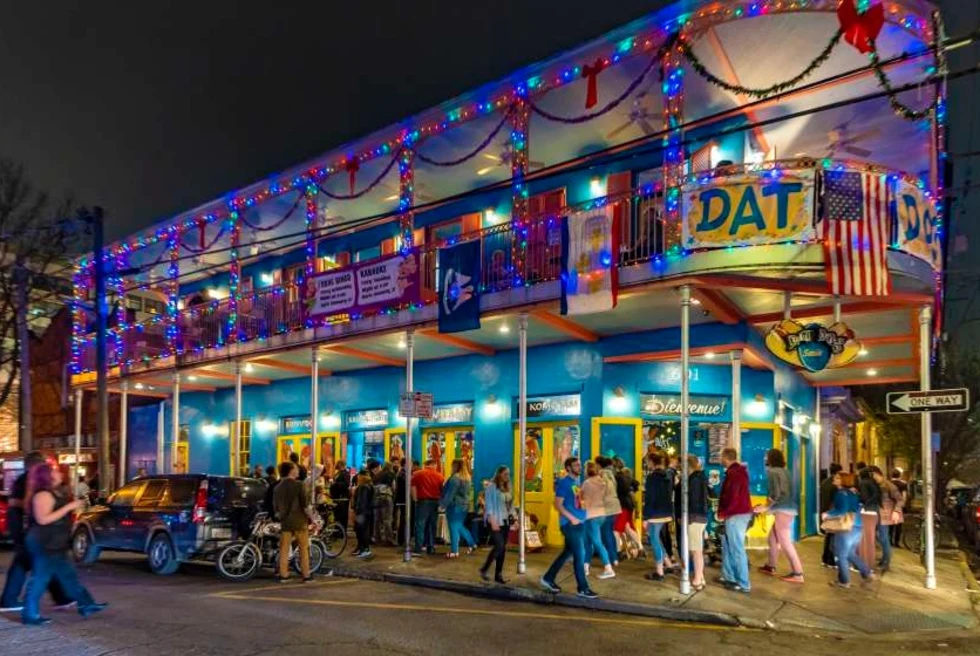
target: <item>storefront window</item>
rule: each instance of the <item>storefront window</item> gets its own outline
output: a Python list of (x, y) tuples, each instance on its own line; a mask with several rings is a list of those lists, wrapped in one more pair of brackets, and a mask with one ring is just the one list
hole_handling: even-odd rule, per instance
[(567, 458), (572, 457), (579, 457), (580, 451), (580, 433), (578, 425), (569, 425), (565, 426), (555, 426), (553, 433), (553, 466), (552, 470), (556, 480), (565, 475), (564, 463)]
[(543, 463), (543, 430), (539, 428), (528, 428), (525, 440), (525, 488), (527, 492), (543, 492), (543, 487), (542, 467)]
[(372, 458), (380, 462), (384, 462), (384, 430), (376, 431), (365, 431), (364, 436), (364, 444), (363, 463), (369, 459)]

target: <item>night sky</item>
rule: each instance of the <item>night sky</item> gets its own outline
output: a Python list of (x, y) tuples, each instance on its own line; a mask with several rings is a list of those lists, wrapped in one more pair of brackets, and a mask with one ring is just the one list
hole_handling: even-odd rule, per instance
[(290, 3), (208, 1), (204, 2), (7, 2), (0, 20), (0, 154), (26, 163), (37, 185), (53, 193), (71, 192), (81, 204), (100, 204), (106, 209), (108, 237), (118, 237), (236, 189), (532, 63), (578, 44), (665, 5), (666, 0), (619, 0), (603, 3), (586, 0), (500, 0), (484, 3), (438, 0)]

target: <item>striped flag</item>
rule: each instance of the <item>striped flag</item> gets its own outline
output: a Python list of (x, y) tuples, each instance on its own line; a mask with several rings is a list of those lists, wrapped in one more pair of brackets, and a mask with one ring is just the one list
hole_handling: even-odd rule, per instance
[(887, 248), (890, 237), (890, 198), (887, 175), (844, 171), (825, 171), (823, 175), (823, 219), (821, 223), (821, 234), (824, 244), (827, 275), (834, 295), (883, 296), (890, 294), (890, 284), (887, 260)]

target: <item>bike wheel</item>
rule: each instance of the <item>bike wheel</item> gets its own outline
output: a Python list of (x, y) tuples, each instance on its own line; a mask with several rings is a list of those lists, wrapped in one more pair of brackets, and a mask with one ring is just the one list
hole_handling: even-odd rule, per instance
[(347, 545), (348, 538), (344, 527), (339, 523), (334, 523), (324, 527), (319, 536), (318, 536), (324, 547), (324, 554), (326, 558), (331, 559), (339, 557), (344, 551)]
[(216, 566), (221, 576), (227, 580), (237, 582), (244, 582), (252, 579), (259, 570), (262, 563), (262, 555), (258, 548), (250, 542), (237, 542), (224, 547), (219, 554), (216, 562)]
[(914, 553), (921, 553), (922, 549), (922, 529), (921, 522), (907, 522), (903, 530), (902, 539), (902, 543), (904, 548)]
[[(323, 547), (316, 538), (310, 538), (309, 554), (310, 574), (318, 572), (325, 560)], [(291, 563), (294, 570), (297, 574), (302, 574), (299, 555), (299, 550), (298, 548), (293, 551), (291, 558)]]

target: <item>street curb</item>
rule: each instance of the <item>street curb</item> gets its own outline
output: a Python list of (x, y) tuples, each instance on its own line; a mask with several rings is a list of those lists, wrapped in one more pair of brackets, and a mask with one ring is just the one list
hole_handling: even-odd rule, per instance
[(726, 613), (662, 606), (656, 606), (604, 599), (586, 600), (570, 594), (555, 594), (526, 588), (503, 585), (488, 585), (458, 581), (453, 581), (414, 575), (389, 573), (343, 566), (333, 566), (332, 571), (334, 576), (384, 582), (428, 588), (496, 600), (528, 602), (545, 605), (552, 605), (683, 622), (691, 622), (721, 626), (736, 627), (745, 625), (738, 617)]
[(980, 598), (977, 597), (980, 595), (980, 584), (974, 574), (970, 566), (969, 561), (964, 553), (960, 550), (959, 555), (959, 561), (961, 572), (966, 582), (966, 587), (968, 592), (972, 593), (969, 598), (975, 612), (980, 616)]

